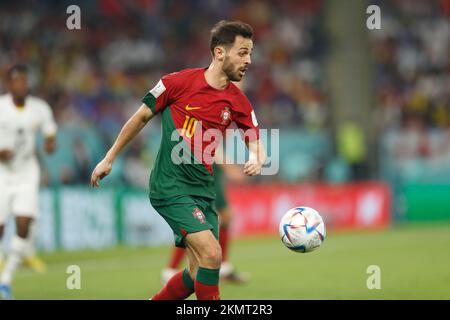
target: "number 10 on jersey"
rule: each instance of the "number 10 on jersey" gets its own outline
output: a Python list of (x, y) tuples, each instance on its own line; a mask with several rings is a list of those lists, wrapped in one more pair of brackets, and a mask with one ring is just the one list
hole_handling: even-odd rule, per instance
[(185, 136), (187, 138), (192, 138), (195, 132), (198, 120), (195, 118), (187, 115), (186, 114), (184, 123), (180, 134), (181, 136)]

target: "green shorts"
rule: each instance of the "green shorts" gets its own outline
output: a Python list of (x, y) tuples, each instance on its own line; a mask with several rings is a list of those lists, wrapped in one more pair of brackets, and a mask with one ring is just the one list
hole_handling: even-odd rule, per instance
[(216, 195), (215, 204), (217, 210), (221, 210), (226, 208), (229, 206), (228, 205), (225, 193), (223, 171), (219, 165), (214, 165), (214, 183), (215, 191)]
[(217, 210), (221, 210), (227, 208), (228, 206), (228, 204), (225, 195), (225, 191), (221, 185), (220, 186), (216, 185), (215, 189), (216, 193), (215, 205)]
[(165, 220), (169, 225), (174, 233), (175, 243), (177, 247), (185, 248), (184, 238), (188, 234), (210, 229), (217, 240), (219, 236), (218, 223), (218, 218), (213, 199), (197, 196), (189, 196), (185, 195), (163, 200), (150, 198), (150, 201), (153, 207)]

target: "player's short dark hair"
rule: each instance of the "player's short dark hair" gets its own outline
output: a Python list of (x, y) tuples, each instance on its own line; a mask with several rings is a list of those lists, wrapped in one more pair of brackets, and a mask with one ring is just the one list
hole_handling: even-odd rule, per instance
[(245, 38), (251, 39), (253, 36), (253, 28), (249, 24), (239, 21), (230, 21), (222, 20), (217, 23), (211, 30), (210, 45), (210, 50), (213, 56), (214, 54), (214, 49), (216, 46), (223, 45), (228, 46), (233, 44), (235, 40), (236, 36), (241, 36)]
[(8, 81), (12, 80), (15, 74), (19, 73), (26, 74), (28, 73), (28, 69), (26, 65), (22, 64), (16, 64), (14, 65), (8, 69), (6, 76)]

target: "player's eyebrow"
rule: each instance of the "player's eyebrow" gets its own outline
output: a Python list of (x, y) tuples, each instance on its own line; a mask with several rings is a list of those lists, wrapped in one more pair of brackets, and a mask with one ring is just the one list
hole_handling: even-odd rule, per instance
[(243, 47), (242, 47), (238, 49), (238, 51), (242, 51), (243, 50), (252, 52), (253, 50), (253, 48)]

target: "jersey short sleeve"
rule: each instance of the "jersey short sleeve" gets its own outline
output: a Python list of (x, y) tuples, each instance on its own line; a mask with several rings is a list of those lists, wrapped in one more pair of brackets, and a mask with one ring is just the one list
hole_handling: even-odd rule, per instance
[(240, 108), (241, 112), (240, 112), (234, 117), (234, 121), (239, 129), (241, 129), (243, 134), (243, 138), (245, 142), (251, 141), (255, 141), (259, 139), (259, 128), (256, 116), (251, 104), (248, 99), (244, 96), (239, 100)]
[(142, 102), (148, 106), (154, 114), (161, 112), (164, 108), (168, 106), (175, 101), (180, 94), (182, 89), (182, 82), (178, 72), (163, 76), (153, 88), (143, 97)]

